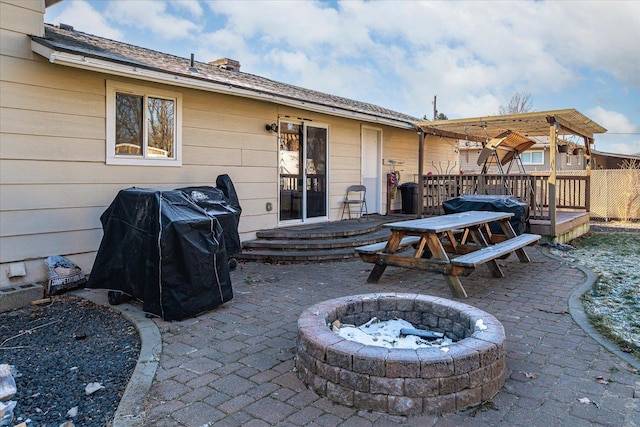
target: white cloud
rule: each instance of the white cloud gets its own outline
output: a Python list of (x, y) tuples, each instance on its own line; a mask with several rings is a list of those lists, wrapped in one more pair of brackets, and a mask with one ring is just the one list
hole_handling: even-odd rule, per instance
[(622, 141), (617, 142), (615, 141), (610, 141), (607, 144), (603, 145), (606, 149), (604, 151), (612, 153), (627, 154), (640, 155), (640, 140), (637, 136), (624, 140), (622, 140), (624, 138), (615, 137), (617, 138), (610, 138), (613, 140), (617, 139)]
[(621, 113), (614, 111), (608, 111), (601, 107), (598, 106), (588, 110), (588, 115), (599, 124), (606, 128), (609, 132), (616, 133), (640, 133), (640, 126), (631, 123), (627, 117)]
[(105, 14), (110, 20), (139, 29), (145, 29), (151, 31), (154, 35), (166, 40), (185, 38), (196, 35), (200, 31), (200, 26), (194, 22), (183, 18), (178, 17), (171, 13), (167, 12), (167, 3), (163, 1), (138, 0), (136, 1), (115, 1), (109, 2), (105, 10)]
[(240, 36), (226, 29), (222, 29), (215, 32), (203, 35), (199, 38), (200, 42), (200, 48), (199, 55), (202, 57), (210, 57), (207, 61), (217, 59), (221, 57), (228, 56), (232, 53), (234, 58), (241, 61), (241, 63), (246, 63), (246, 58), (245, 54), (249, 51), (244, 39)]
[[(444, 103), (442, 111), (454, 116), (460, 116), (474, 105), (485, 110), (474, 111), (475, 115), (492, 114), (517, 91), (536, 93), (557, 92), (580, 81), (579, 68), (585, 65), (589, 45), (581, 41), (582, 33), (575, 30), (583, 22), (576, 18), (571, 3), (565, 2), (551, 6), (546, 2), (373, 2), (351, 1), (339, 2), (336, 9), (322, 2), (236, 2), (223, 1), (207, 3), (212, 11), (228, 18), (226, 30), (243, 38), (245, 47), (256, 46), (265, 52), (277, 51), (294, 55), (304, 52), (306, 68), (298, 69), (298, 77), (293, 83), (328, 91), (340, 87), (351, 89), (338, 94), (346, 96), (365, 93), (368, 97), (377, 91), (363, 85), (376, 84), (383, 85), (396, 95), (394, 105), (385, 105), (415, 115), (423, 115), (425, 100), (438, 93)], [(367, 79), (357, 79), (338, 85), (334, 73), (353, 68), (368, 69)], [(273, 75), (275, 62), (268, 61), (255, 64), (257, 74)], [(582, 55), (559, 51), (565, 44), (580, 45)], [(597, 14), (600, 10), (589, 3), (576, 2), (577, 6)], [(327, 71), (309, 86), (306, 82), (309, 76), (316, 76), (318, 70)], [(614, 63), (608, 63), (610, 73), (617, 69)], [(377, 98), (356, 97), (378, 103)], [(603, 64), (595, 62), (586, 64), (598, 68)], [(347, 73), (342, 80), (353, 78), (351, 73)]]
[(64, 9), (61, 10), (59, 14), (49, 17), (48, 15), (46, 21), (53, 24), (65, 23), (73, 26), (76, 30), (115, 40), (122, 40), (124, 35), (122, 31), (114, 26), (110, 25), (108, 21), (95, 9), (87, 2), (83, 0), (77, 0), (63, 3)]
[[(94, 2), (95, 8), (105, 8), (104, 16), (124, 28), (142, 30), (148, 46), (164, 52), (182, 48), (173, 40), (187, 41), (199, 60), (209, 61), (226, 56), (240, 61), (244, 71), (284, 82), (376, 104), (418, 117), (431, 116), (433, 95), (438, 95), (438, 110), (452, 118), (497, 114), (499, 106), (507, 103), (515, 91), (532, 94), (535, 109), (576, 108), (583, 111), (599, 107), (626, 113), (626, 125), (637, 122), (638, 102), (634, 97), (640, 84), (640, 1), (599, 2), (578, 0), (569, 2), (531, 1), (504, 2), (486, 1), (435, 2), (431, 1), (369, 1), (353, 0), (333, 2), (313, 1), (217, 1), (179, 0), (137, 1)], [(620, 121), (604, 126), (612, 130), (625, 124)], [(598, 136), (598, 141), (609, 141), (614, 135)], [(605, 116), (608, 121), (616, 116), (610, 111)]]
[(607, 133), (600, 135), (596, 135), (596, 145), (598, 150), (617, 153), (630, 154), (635, 154), (640, 153), (640, 125), (633, 124), (624, 114), (614, 111), (608, 111), (598, 106), (587, 111), (588, 116), (602, 126), (607, 129)]
[(198, 18), (202, 17), (203, 13), (204, 13), (203, 9), (198, 0), (170, 0), (170, 5), (174, 8), (180, 10), (184, 10), (191, 14), (194, 17)]
[(586, 1), (578, 2), (552, 2), (549, 6), (551, 13), (547, 16), (550, 28), (558, 30), (557, 42), (552, 44), (554, 53), (575, 64), (601, 70), (610, 74), (621, 81), (636, 88), (640, 88), (640, 1), (612, 1), (608, 2)]

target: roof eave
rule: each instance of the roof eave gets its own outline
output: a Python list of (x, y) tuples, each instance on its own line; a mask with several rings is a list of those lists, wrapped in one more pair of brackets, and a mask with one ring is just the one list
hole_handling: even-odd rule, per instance
[(630, 159), (640, 160), (640, 154), (630, 154), (616, 153), (612, 153), (595, 150), (592, 149), (591, 152), (594, 155), (599, 155), (608, 157), (612, 157)]
[(45, 0), (45, 8), (47, 8), (61, 2), (62, 0)]
[(358, 119), (366, 122), (406, 129), (416, 129), (413, 122), (397, 120), (357, 111), (300, 100), (260, 91), (254, 91), (231, 85), (214, 82), (135, 66), (62, 51), (32, 40), (31, 45), (32, 51), (53, 63), (66, 66), (153, 82), (206, 91), (254, 99), (288, 106), (345, 118)]

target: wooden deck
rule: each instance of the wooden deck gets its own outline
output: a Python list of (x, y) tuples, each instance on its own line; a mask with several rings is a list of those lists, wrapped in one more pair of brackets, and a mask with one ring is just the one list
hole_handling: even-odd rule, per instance
[[(589, 212), (580, 211), (556, 210), (556, 226), (554, 231), (552, 229), (550, 220), (546, 219), (542, 220), (536, 219), (531, 219), (531, 233), (539, 234), (559, 243), (565, 243), (588, 232), (589, 231), (590, 217)], [(548, 211), (545, 216), (548, 217)]]

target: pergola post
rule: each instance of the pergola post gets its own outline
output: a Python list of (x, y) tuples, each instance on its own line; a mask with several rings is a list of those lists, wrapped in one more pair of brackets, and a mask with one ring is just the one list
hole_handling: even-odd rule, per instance
[(586, 175), (585, 194), (585, 204), (587, 212), (590, 212), (590, 195), (591, 163), (591, 152), (590, 145), (593, 143), (594, 139), (586, 136), (584, 136), (585, 148), (585, 159), (586, 163), (585, 168)]
[(553, 237), (556, 235), (556, 163), (557, 141), (557, 124), (552, 116), (548, 120), (550, 124), (550, 174), (548, 182), (548, 198), (550, 225)]
[(423, 180), (424, 170), (424, 145), (425, 141), (424, 132), (420, 129), (418, 130), (419, 140), (419, 145), (418, 150), (419, 154), (418, 171), (418, 196), (419, 200), (418, 204), (419, 210), (418, 214), (418, 218), (422, 218), (424, 210), (424, 184)]

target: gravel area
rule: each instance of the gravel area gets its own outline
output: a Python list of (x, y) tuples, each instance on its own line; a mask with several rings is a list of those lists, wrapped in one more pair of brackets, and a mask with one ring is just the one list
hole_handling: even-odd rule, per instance
[[(108, 307), (99, 306), (69, 294), (53, 297), (53, 302), (37, 306), (31, 306), (0, 314), (0, 362), (11, 365), (18, 393), (11, 399), (18, 402), (14, 412), (14, 424), (26, 421), (27, 427), (58, 426), (70, 420), (75, 426), (102, 427), (110, 424), (139, 356), (140, 342), (137, 331), (134, 326), (117, 312)], [(99, 383), (104, 387), (88, 396), (85, 389), (89, 383)], [(69, 417), (68, 412), (77, 406), (77, 415)]]

